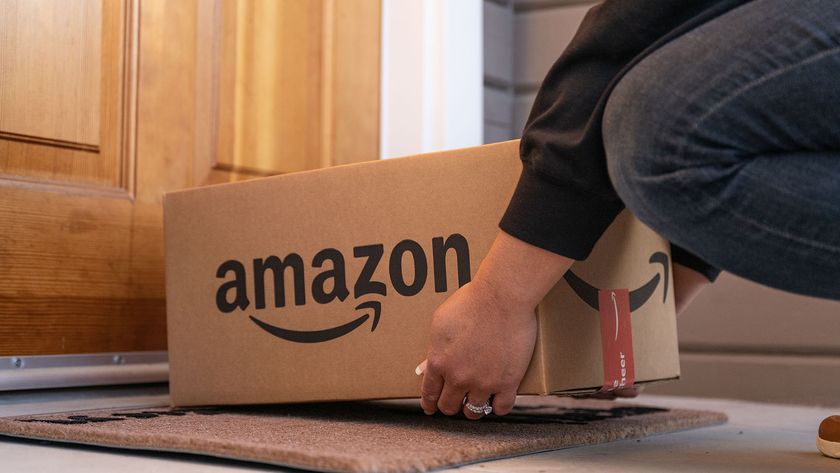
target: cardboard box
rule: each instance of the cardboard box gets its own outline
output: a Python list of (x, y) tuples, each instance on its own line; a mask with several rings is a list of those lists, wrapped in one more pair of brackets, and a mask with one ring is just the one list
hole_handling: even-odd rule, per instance
[[(344, 166), (169, 193), (165, 199), (166, 280), (171, 397), (176, 405), (233, 404), (418, 397), (421, 380), (413, 370), (424, 359), (431, 315), (441, 302), (474, 274), (492, 242), (521, 169), (517, 140), (474, 148)], [(628, 373), (633, 360), (636, 383), (677, 378), (679, 367), (668, 244), (625, 211), (606, 232), (587, 261), (576, 263), (538, 308), (539, 332), (534, 356), (519, 391), (522, 395), (594, 391)]]

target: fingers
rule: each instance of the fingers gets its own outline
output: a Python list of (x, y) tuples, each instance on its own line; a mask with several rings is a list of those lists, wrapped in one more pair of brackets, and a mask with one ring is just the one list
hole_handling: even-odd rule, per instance
[[(471, 405), (478, 407), (484, 406), (490, 399), (490, 393), (477, 390), (468, 392), (466, 399)], [(465, 401), (463, 404), (462, 411), (468, 419), (476, 420), (482, 418), (485, 414), (482, 412), (478, 413), (472, 412), (467, 406)]]
[(516, 397), (516, 390), (509, 390), (494, 394), (492, 406), (494, 414), (501, 416), (506, 415), (511, 411), (515, 403)]
[(440, 398), (444, 383), (442, 376), (435, 370), (428, 366), (426, 366), (423, 372), (423, 380), (421, 390), (421, 399), (420, 404), (426, 415), (433, 415), (438, 409), (438, 403)]
[(446, 382), (444, 385), (438, 401), (437, 407), (443, 414), (451, 416), (456, 414), (462, 411), (463, 401), (466, 394), (466, 390), (451, 382)]
[(461, 411), (467, 418), (475, 420), (482, 418), (485, 414), (473, 412), (466, 407), (467, 401), (474, 406), (482, 406), (486, 403), (490, 402), (492, 406), (492, 412), (501, 416), (508, 414), (513, 408), (516, 398), (516, 390), (508, 390), (493, 394), (486, 390), (474, 389), (469, 392), (456, 382), (447, 382), (441, 374), (432, 367), (428, 366), (428, 360), (424, 360), (415, 368), (415, 374), (424, 376), (421, 389), (421, 397), (420, 404), (425, 414), (432, 415), (438, 410), (447, 415), (455, 415)]
[[(424, 360), (415, 370), (415, 374), (424, 376), (421, 388), (421, 397), (420, 404), (425, 414), (432, 415), (438, 410), (447, 415), (454, 415), (463, 411), (468, 418), (476, 419), (482, 417), (467, 410), (464, 403), (466, 390), (457, 383), (451, 381), (447, 382), (433, 365), (429, 365), (428, 360)], [(490, 398), (490, 393), (477, 395), (476, 397), (483, 396), (483, 400), (477, 403), (473, 402), (474, 405), (481, 405)]]

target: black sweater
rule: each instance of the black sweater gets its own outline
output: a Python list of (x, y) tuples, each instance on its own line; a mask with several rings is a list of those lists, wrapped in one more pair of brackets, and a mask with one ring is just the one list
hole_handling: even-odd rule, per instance
[[(598, 239), (624, 207), (608, 177), (601, 126), (604, 107), (610, 92), (623, 75), (639, 61), (664, 44), (707, 21), (750, 0), (608, 0), (589, 11), (570, 44), (548, 73), (538, 93), (523, 133), (520, 148), (523, 170), (509, 206), (500, 223), (501, 229), (519, 239), (547, 250), (578, 260), (585, 259)], [(672, 255), (675, 261), (698, 270), (713, 281), (720, 271), (684, 250), (672, 244)]]

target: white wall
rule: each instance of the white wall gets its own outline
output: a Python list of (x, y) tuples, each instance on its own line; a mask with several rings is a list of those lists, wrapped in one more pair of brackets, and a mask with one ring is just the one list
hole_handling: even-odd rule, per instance
[(385, 158), (482, 144), (483, 126), (482, 84), (483, 80), (482, 0), (424, 0), (420, 1), (382, 0), (382, 40), (380, 157)]

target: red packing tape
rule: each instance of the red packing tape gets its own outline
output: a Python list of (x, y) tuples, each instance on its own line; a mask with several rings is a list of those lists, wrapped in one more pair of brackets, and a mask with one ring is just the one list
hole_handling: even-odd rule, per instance
[(604, 381), (601, 391), (604, 392), (633, 387), (635, 378), (631, 322), (629, 304), (629, 291), (624, 289), (599, 290), (600, 327), (602, 346)]

